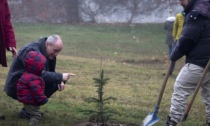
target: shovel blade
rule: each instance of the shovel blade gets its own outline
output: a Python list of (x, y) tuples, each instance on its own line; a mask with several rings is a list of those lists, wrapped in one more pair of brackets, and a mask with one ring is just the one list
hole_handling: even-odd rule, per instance
[(158, 116), (157, 115), (153, 113), (149, 113), (145, 119), (143, 121), (141, 125), (142, 126), (151, 126), (160, 120)]

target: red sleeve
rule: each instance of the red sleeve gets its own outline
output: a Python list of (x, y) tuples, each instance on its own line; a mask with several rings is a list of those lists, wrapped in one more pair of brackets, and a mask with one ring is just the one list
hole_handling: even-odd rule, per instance
[(8, 47), (15, 47), (16, 49), (16, 42), (13, 28), (10, 18), (10, 12), (9, 7), (7, 1), (5, 3), (5, 31), (6, 45), (7, 43), (6, 47), (8, 50)]

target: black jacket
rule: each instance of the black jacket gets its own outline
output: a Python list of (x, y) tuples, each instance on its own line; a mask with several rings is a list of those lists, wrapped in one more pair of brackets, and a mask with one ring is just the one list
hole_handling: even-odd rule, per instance
[(25, 66), (24, 61), (25, 55), (30, 51), (37, 51), (41, 53), (46, 57), (46, 61), (42, 75), (43, 78), (45, 82), (45, 89), (56, 84), (56, 85), (61, 83), (63, 78), (61, 73), (59, 73), (55, 72), (56, 62), (56, 58), (54, 59), (53, 60), (48, 58), (47, 55), (46, 51), (45, 44), (47, 38), (43, 38), (39, 40), (34, 42), (29, 43), (29, 44), (22, 47), (18, 53), (18, 57), (14, 60), (10, 67), (9, 73), (8, 73), (4, 89), (7, 95), (15, 99), (17, 99), (17, 94), (16, 90), (17, 82), (20, 77), (25, 70)]
[(210, 9), (210, 5), (209, 1), (203, 0), (191, 0), (191, 1), (184, 11), (185, 18), (183, 30), (179, 40), (172, 52), (170, 58), (173, 62), (185, 55), (186, 57), (186, 63), (190, 63), (203, 67), (205, 67), (207, 63), (210, 58), (210, 14), (209, 16)]

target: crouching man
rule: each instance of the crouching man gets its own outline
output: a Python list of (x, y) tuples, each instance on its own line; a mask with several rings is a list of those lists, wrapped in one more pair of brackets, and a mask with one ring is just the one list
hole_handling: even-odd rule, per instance
[[(14, 59), (10, 67), (9, 73), (8, 73), (5, 85), (4, 90), (8, 96), (12, 97), (12, 98), (17, 100), (17, 93), (16, 86), (17, 88), (17, 83), (26, 68), (24, 60), (27, 53), (31, 51), (35, 51), (39, 52), (46, 58), (46, 62), (45, 64), (41, 75), (45, 83), (45, 88), (44, 93), (48, 99), (53, 93), (54, 93), (58, 90), (63, 90), (65, 86), (64, 83), (65, 82), (71, 77), (69, 76), (74, 76), (74, 74), (72, 73), (61, 73), (55, 72), (56, 64), (56, 57), (62, 49), (63, 47), (63, 43), (61, 37), (58, 35), (50, 35), (49, 37), (45, 37), (38, 40), (30, 43), (22, 47), (18, 53), (18, 55), (16, 59)], [(29, 119), (30, 118), (30, 114), (23, 108), (18, 116)]]

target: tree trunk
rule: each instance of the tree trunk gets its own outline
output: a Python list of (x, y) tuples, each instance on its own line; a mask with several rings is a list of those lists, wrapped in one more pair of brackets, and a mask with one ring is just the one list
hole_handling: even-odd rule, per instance
[(67, 16), (66, 19), (67, 17), (67, 22), (70, 23), (78, 23), (80, 21), (79, 14), (79, 5), (78, 0), (64, 0), (65, 5), (66, 9)]

